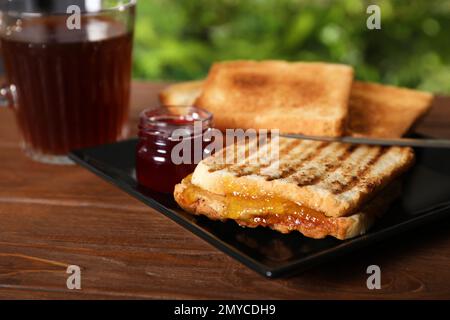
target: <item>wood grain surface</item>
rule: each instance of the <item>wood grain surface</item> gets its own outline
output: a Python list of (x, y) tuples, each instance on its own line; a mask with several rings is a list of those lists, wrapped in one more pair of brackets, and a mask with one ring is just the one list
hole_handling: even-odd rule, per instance
[[(36, 163), (25, 157), (19, 147), (19, 136), (11, 110), (0, 110), (0, 299), (22, 299), (170, 298), (255, 299), (325, 299), (450, 298), (450, 218), (408, 233), (289, 278), (269, 280), (248, 269), (176, 224), (161, 214), (151, 209), (89, 172), (77, 166), (53, 166)], [(438, 98), (427, 122), (418, 128), (419, 132), (450, 138), (450, 98)], [(135, 126), (139, 110), (157, 103), (156, 94), (164, 84), (133, 83), (132, 121)], [(382, 290), (368, 290), (366, 268), (372, 264), (380, 265), (382, 273)], [(79, 265), (82, 270), (82, 290), (67, 290), (67, 265)]]

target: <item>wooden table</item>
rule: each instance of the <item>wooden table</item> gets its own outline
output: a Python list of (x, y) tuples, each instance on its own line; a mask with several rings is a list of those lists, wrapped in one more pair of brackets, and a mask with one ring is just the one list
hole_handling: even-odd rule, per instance
[[(20, 150), (18, 133), (11, 110), (0, 110), (0, 298), (84, 298), (205, 298), (224, 299), (243, 298), (247, 299), (272, 298), (278, 299), (343, 298), (450, 298), (450, 219), (420, 229), (312, 269), (297, 276), (284, 279), (268, 280), (248, 269), (168, 219), (89, 172), (77, 166), (53, 166), (36, 163), (25, 157)], [(419, 131), (450, 137), (450, 98), (436, 99), (436, 106), (428, 121)], [(163, 84), (133, 83), (132, 122), (136, 123), (138, 110), (156, 103), (156, 94)], [(372, 264), (380, 265), (382, 274), (382, 290), (368, 290), (366, 268)], [(78, 265), (82, 268), (81, 290), (67, 290), (67, 265)]]

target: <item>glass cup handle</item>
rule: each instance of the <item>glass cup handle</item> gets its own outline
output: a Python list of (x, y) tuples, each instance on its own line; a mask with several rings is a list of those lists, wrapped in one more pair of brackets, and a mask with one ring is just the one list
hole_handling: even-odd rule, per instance
[(16, 87), (13, 85), (2, 85), (0, 88), (0, 107), (13, 107), (15, 106), (16, 98)]

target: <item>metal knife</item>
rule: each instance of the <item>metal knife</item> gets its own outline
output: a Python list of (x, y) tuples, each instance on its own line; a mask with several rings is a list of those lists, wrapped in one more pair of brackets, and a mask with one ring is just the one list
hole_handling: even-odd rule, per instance
[(319, 136), (315, 136), (296, 134), (280, 134), (280, 137), (292, 138), (297, 139), (308, 140), (345, 143), (356, 144), (376, 145), (385, 146), (405, 146), (421, 148), (450, 148), (450, 140), (448, 139), (410, 138), (396, 138), (392, 139), (380, 138), (356, 137), (348, 136), (337, 137)]

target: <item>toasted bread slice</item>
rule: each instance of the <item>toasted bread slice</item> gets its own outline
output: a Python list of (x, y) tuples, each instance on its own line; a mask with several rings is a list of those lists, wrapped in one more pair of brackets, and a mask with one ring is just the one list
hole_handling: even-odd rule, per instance
[(198, 215), (204, 215), (211, 219), (224, 221), (230, 219), (235, 220), (239, 225), (249, 227), (269, 227), (282, 233), (288, 233), (292, 231), (299, 231), (305, 236), (318, 239), (330, 236), (343, 240), (364, 234), (372, 226), (376, 219), (384, 213), (390, 204), (400, 193), (400, 183), (397, 181), (384, 190), (374, 199), (357, 213), (347, 217), (328, 217), (321, 213), (303, 209), (297, 203), (281, 202), (272, 198), (258, 199), (248, 198), (244, 199), (231, 195), (218, 195), (204, 190), (192, 184), (190, 175), (175, 187), (174, 197), (179, 205), (188, 212)]
[(232, 128), (239, 122), (242, 128), (267, 129), (279, 129), (285, 133), (297, 133), (315, 135), (339, 136), (344, 133), (346, 121), (350, 91), (353, 79), (353, 70), (350, 66), (324, 63), (290, 63), (282, 61), (233, 61), (214, 64), (211, 69), (204, 85), (204, 89), (195, 104), (208, 110), (219, 116), (215, 118), (215, 124), (219, 129)]
[[(348, 123), (347, 134), (354, 136), (361, 136), (385, 138), (398, 138), (406, 134), (416, 121), (418, 121), (431, 107), (433, 95), (429, 93), (408, 89), (389, 86), (378, 84), (355, 81), (353, 84), (350, 97), (349, 114), (350, 114)], [(169, 105), (193, 105), (195, 101), (200, 95), (203, 88), (204, 82), (200, 81), (192, 81), (172, 85), (163, 91), (160, 96), (162, 103)], [(238, 113), (238, 114), (220, 113), (214, 116), (221, 122), (229, 123), (230, 128), (241, 128), (247, 123), (251, 122), (250, 115)], [(227, 119), (219, 120), (224, 117)]]
[(163, 105), (184, 106), (189, 106), (193, 105), (195, 101), (200, 95), (203, 89), (204, 81), (190, 81), (188, 82), (183, 82), (176, 84), (170, 86), (164, 89), (159, 95), (160, 100)]
[(349, 134), (355, 136), (361, 136), (387, 138), (397, 138), (407, 133), (413, 124), (419, 119), (430, 109), (433, 99), (433, 95), (429, 93), (403, 88), (363, 82), (355, 82), (352, 88), (350, 100), (350, 113), (348, 131)]
[[(237, 194), (264, 197), (268, 195), (282, 198), (294, 202), (332, 217), (347, 216), (353, 214), (378, 193), (382, 189), (410, 167), (413, 163), (414, 154), (411, 148), (369, 146), (299, 140), (283, 138), (275, 138), (269, 145), (277, 146), (279, 152), (268, 152), (264, 147), (259, 147), (256, 152), (249, 152), (248, 144), (232, 145), (201, 161), (197, 166), (192, 177), (193, 184), (207, 191), (220, 195)], [(248, 157), (238, 157), (234, 156), (251, 153)]]

